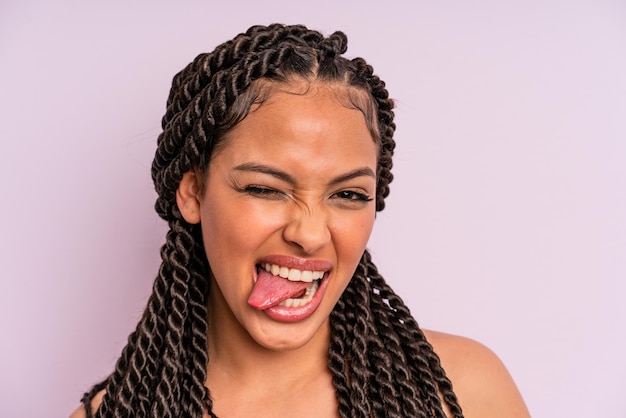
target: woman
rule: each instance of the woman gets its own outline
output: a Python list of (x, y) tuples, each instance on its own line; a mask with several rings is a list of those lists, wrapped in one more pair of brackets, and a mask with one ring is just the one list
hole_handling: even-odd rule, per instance
[(393, 105), (383, 83), (361, 58), (349, 60), (341, 56), (347, 49), (347, 37), (339, 31), (327, 38), (302, 26), (256, 26), (207, 54), (200, 55), (174, 78), (152, 171), (158, 198), (155, 209), (171, 226), (161, 253), (163, 261), (146, 309), (111, 375), (85, 395), (73, 417), (230, 417), (241, 416), (380, 417), (528, 417), (522, 398), (503, 365), (489, 350), (471, 340), (421, 330), (399, 297), (384, 283), (365, 248), (376, 216), (389, 192), (394, 141)]

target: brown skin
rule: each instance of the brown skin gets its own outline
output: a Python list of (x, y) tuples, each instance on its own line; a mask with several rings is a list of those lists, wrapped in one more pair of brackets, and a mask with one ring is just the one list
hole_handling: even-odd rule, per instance
[[(251, 357), (245, 354), (248, 348), (255, 354), (262, 347), (272, 352), (299, 351), (302, 358), (310, 358), (303, 350), (323, 351), (327, 346), (325, 338), (315, 338), (318, 333), (327, 334), (329, 315), (351, 279), (369, 239), (375, 218), (377, 147), (360, 111), (343, 106), (336, 98), (335, 87), (313, 84), (305, 95), (276, 91), (259, 107), (255, 109), (226, 136), (224, 146), (213, 153), (201, 194), (195, 174), (187, 173), (179, 186), (177, 201), (187, 222), (201, 225), (205, 252), (212, 271), (209, 307), (209, 345), (217, 353), (209, 353), (212, 360), (223, 353), (239, 352), (242, 358), (230, 364), (240, 364)], [(247, 303), (254, 287), (257, 265), (273, 255), (300, 262), (322, 262), (329, 267), (326, 280), (328, 284), (316, 309), (307, 317), (291, 323), (274, 319)], [(296, 92), (304, 90), (307, 85), (295, 87)]]
[[(377, 151), (362, 114), (339, 103), (330, 86), (313, 84), (306, 95), (274, 93), (271, 99), (253, 112), (236, 127), (223, 148), (213, 156), (203, 191), (195, 173), (186, 173), (177, 192), (177, 204), (188, 223), (202, 223), (208, 257), (213, 268), (208, 337), (210, 351), (206, 385), (210, 387), (216, 415), (224, 417), (239, 416), (272, 417), (337, 417), (337, 400), (328, 365), (328, 347), (330, 339), (329, 314), (351, 277), (368, 240), (374, 220), (374, 201), (355, 200), (355, 192), (374, 198), (376, 184), (373, 175), (363, 174), (338, 182), (332, 181), (354, 171), (375, 172)], [(427, 337), (441, 358), (442, 364), (453, 384), (466, 418), (529, 417), (528, 412), (516, 387), (501, 361), (487, 348), (471, 340), (426, 330)], [(252, 287), (254, 266), (258, 259), (271, 254), (328, 261), (331, 265), (328, 288), (318, 309), (309, 317), (294, 323), (275, 321), (246, 303)], [(294, 180), (287, 182), (273, 175), (238, 169), (243, 164), (270, 166)], [(271, 190), (272, 194), (240, 191), (249, 184)], [(70, 418), (84, 418), (85, 411), (79, 408)], [(102, 398), (101, 392), (92, 402), (96, 408)]]
[(526, 418), (530, 415), (521, 395), (512, 378), (502, 361), (488, 348), (473, 340), (466, 338), (434, 331), (424, 330), (425, 335), (440, 358), (443, 367), (448, 377), (452, 382), (465, 418)]
[[(213, 388), (214, 412), (219, 416), (317, 417), (322, 416), (337, 416), (337, 403), (331, 375), (327, 366), (330, 335), (329, 315), (353, 275), (369, 238), (375, 220), (376, 167), (378, 150), (361, 112), (338, 103), (336, 90), (344, 87), (305, 83), (294, 86), (295, 92), (308, 91), (303, 95), (275, 90), (265, 103), (254, 110), (229, 133), (224, 146), (212, 156), (202, 194), (194, 174), (187, 173), (178, 190), (178, 204), (187, 222), (201, 224), (207, 258), (212, 268), (208, 339), (210, 360), (207, 371), (207, 386)], [(318, 308), (305, 318), (292, 323), (271, 319), (265, 312), (252, 308), (247, 301), (254, 285), (255, 264), (272, 254), (302, 260), (316, 260), (328, 263), (328, 284)]]

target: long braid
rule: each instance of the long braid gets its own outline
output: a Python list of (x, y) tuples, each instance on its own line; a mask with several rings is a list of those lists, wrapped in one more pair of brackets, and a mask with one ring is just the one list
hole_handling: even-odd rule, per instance
[[(184, 310), (178, 313), (172, 299), (185, 294), (184, 285), (182, 291), (175, 286), (167, 286), (168, 281), (162, 279), (168, 277), (174, 277), (178, 275), (175, 270), (189, 262), (188, 243), (189, 234), (178, 228), (173, 222), (173, 228), (168, 235), (168, 240), (161, 250), (164, 261), (154, 286), (153, 292), (143, 317), (134, 333), (129, 337), (129, 342), (116, 366), (116, 370), (108, 379), (102, 405), (95, 416), (174, 416), (178, 416), (176, 405), (171, 405), (169, 396), (177, 396), (180, 400), (175, 404), (188, 404), (180, 395), (180, 390), (162, 386), (163, 381), (168, 382), (176, 380), (186, 362), (185, 357), (180, 354), (180, 347), (184, 345), (179, 341), (183, 326), (178, 318), (187, 316)], [(206, 343), (203, 348), (199, 351), (206, 354)], [(164, 306), (174, 306), (171, 310), (163, 309)], [(187, 306), (187, 302), (183, 300), (182, 305)], [(168, 368), (168, 360), (173, 365)], [(165, 356), (167, 361), (160, 361)], [(198, 410), (204, 409), (202, 404)]]
[[(411, 382), (410, 373), (406, 367), (408, 360), (405, 354), (401, 349), (399, 338), (392, 330), (392, 326), (387, 314), (388, 307), (377, 294), (372, 294), (371, 301), (374, 334), (371, 339), (370, 350), (371, 355), (375, 360), (373, 366), (376, 377), (375, 381), (378, 387), (375, 392), (380, 393), (381, 410), (385, 411), (387, 417), (402, 417), (406, 416), (419, 417), (421, 409), (419, 399)], [(366, 261), (368, 255), (364, 254), (364, 261)], [(368, 272), (368, 277), (372, 273)]]
[(345, 417), (353, 416), (352, 405), (350, 401), (350, 390), (351, 384), (348, 380), (349, 373), (351, 369), (350, 364), (346, 356), (346, 346), (351, 345), (353, 333), (350, 326), (353, 322), (347, 319), (345, 302), (343, 296), (337, 303), (334, 310), (330, 313), (330, 322), (332, 331), (330, 338), (328, 366), (333, 375), (333, 384), (335, 388), (339, 407), (339, 411), (340, 416)]
[[(380, 337), (373, 314), (376, 313), (371, 309), (374, 295), (368, 278), (367, 263), (361, 262), (355, 273), (353, 280), (354, 286), (351, 286), (355, 294), (361, 294), (361, 298), (350, 298), (350, 301), (358, 306), (360, 316), (366, 320), (368, 327), (362, 327), (368, 331), (362, 337), (366, 342), (366, 350), (362, 355), (366, 358), (364, 371), (358, 370), (354, 367), (355, 374), (363, 374), (367, 377), (366, 398), (371, 404), (370, 411), (376, 411), (377, 417), (383, 410), (386, 417), (403, 417), (398, 401), (399, 397), (393, 382), (394, 378), (391, 372), (391, 360)], [(357, 341), (361, 338), (359, 329), (354, 328), (354, 336)], [(353, 379), (358, 384), (360, 379)]]
[[(161, 251), (162, 263), (144, 313), (136, 329), (130, 336), (112, 374), (85, 394), (82, 400), (91, 416), (89, 405), (97, 392), (104, 388), (106, 392), (94, 417), (201, 417), (204, 412), (215, 418), (209, 390), (206, 386), (206, 368), (209, 361), (207, 339), (207, 309), (210, 268), (206, 259), (199, 226), (186, 224), (176, 205), (175, 194), (183, 175), (194, 168), (204, 174), (214, 149), (220, 146), (226, 133), (245, 117), (253, 104), (264, 100), (262, 79), (272, 83), (285, 83), (295, 77), (343, 85), (364, 97), (366, 102), (349, 95), (352, 106), (362, 111), (373, 137), (379, 144), (377, 176), (376, 210), (382, 210), (393, 177), (391, 173), (394, 139), (393, 105), (384, 84), (362, 58), (348, 60), (340, 56), (347, 50), (347, 37), (339, 31), (328, 37), (299, 25), (254, 26), (209, 53), (202, 54), (174, 77), (152, 167), (152, 176), (158, 196), (155, 206), (157, 212), (171, 226)], [(463, 417), (451, 385), (430, 345), (403, 303), (386, 284), (365, 252), (352, 280), (331, 314), (331, 336), (328, 365), (336, 391), (340, 415), (344, 417), (444, 417), (440, 395), (457, 418)]]
[(356, 72), (358, 79), (364, 80), (377, 106), (377, 116), (380, 133), (380, 149), (378, 159), (377, 178), (376, 211), (382, 211), (385, 206), (384, 198), (388, 196), (390, 191), (389, 185), (393, 179), (393, 175), (391, 171), (393, 165), (392, 158), (395, 147), (395, 142), (393, 139), (395, 128), (393, 109), (394, 104), (390, 98), (384, 82), (377, 76), (373, 72), (373, 68), (361, 58), (356, 58), (351, 61), (356, 67)]
[[(343, 407), (340, 400), (340, 414), (344, 417), (366, 417), (370, 416), (401, 417), (409, 416), (445, 418), (439, 392), (455, 418), (462, 418), (462, 412), (451, 385), (440, 365), (439, 360), (401, 299), (392, 291), (379, 274), (366, 250), (353, 278), (336, 307), (331, 317), (332, 335), (329, 358), (329, 368), (334, 374), (347, 373), (347, 378), (333, 378), (339, 400), (344, 392), (367, 393), (365, 398), (351, 396), (351, 401), (359, 400), (366, 404), (362, 406)], [(341, 341), (334, 336), (342, 334), (343, 324), (350, 324), (354, 319), (353, 308), (368, 297), (357, 294), (362, 292), (368, 292), (370, 303), (363, 309), (372, 311), (372, 322), (365, 336), (360, 327), (353, 327), (350, 334), (344, 335), (347, 340)], [(364, 373), (358, 365), (364, 361), (352, 353), (362, 345), (359, 341), (364, 339), (368, 341), (367, 361), (371, 369)], [(341, 368), (341, 358), (350, 363), (349, 371)], [(373, 373), (375, 377), (365, 378)]]
[(175, 235), (173, 240), (176, 250), (172, 252), (171, 262), (173, 267), (170, 273), (172, 279), (169, 291), (172, 309), (168, 313), (166, 321), (167, 331), (165, 335), (165, 349), (163, 353), (163, 366), (160, 371), (160, 376), (155, 398), (157, 409), (161, 411), (163, 418), (179, 416), (179, 411), (181, 398), (180, 389), (174, 382), (180, 380), (181, 369), (183, 365), (181, 361), (185, 360), (182, 350), (183, 328), (187, 315), (187, 306), (186, 301), (190, 274), (185, 266), (189, 263), (189, 255), (184, 240), (185, 236), (184, 231), (179, 222), (172, 222), (172, 230)]
[[(346, 301), (345, 308), (347, 322), (353, 323), (351, 331), (351, 343), (347, 348), (347, 357), (349, 361), (350, 400), (353, 408), (353, 417), (369, 417), (372, 411), (369, 400), (369, 386), (371, 378), (371, 371), (369, 365), (367, 338), (370, 332), (370, 315), (367, 308), (369, 304), (369, 293), (366, 288), (368, 284), (358, 280), (352, 280), (341, 298)], [(363, 266), (359, 265), (355, 274), (364, 273), (359, 271)]]
[[(366, 251), (366, 258), (369, 268), (369, 277), (378, 294), (380, 300), (388, 302), (387, 312), (394, 331), (400, 339), (402, 350), (407, 354), (407, 363), (411, 368), (414, 375), (419, 377), (424, 382), (420, 387), (423, 399), (427, 407), (437, 412), (434, 416), (446, 417), (440, 403), (439, 391), (443, 395), (445, 402), (450, 408), (455, 418), (463, 417), (451, 384), (440, 364), (439, 358), (434, 352), (417, 323), (402, 300), (387, 284), (379, 273)], [(400, 380), (405, 377), (406, 373), (399, 373), (395, 376)]]
[[(190, 327), (185, 327), (184, 342), (183, 346), (189, 348), (188, 359), (185, 365), (185, 380), (188, 386), (188, 401), (183, 404), (182, 416), (201, 416), (210, 398), (208, 390), (204, 384), (206, 380), (206, 366), (208, 362), (206, 334), (207, 336), (207, 299), (209, 291), (209, 285), (206, 279), (209, 270), (201, 246), (195, 245), (194, 249), (199, 253), (193, 257), (190, 269), (192, 275), (188, 294), (189, 316)], [(201, 230), (197, 228), (192, 231), (194, 242), (201, 242)]]

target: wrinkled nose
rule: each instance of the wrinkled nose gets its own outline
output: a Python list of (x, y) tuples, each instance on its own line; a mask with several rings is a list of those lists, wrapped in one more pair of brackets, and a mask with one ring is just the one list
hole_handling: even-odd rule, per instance
[(321, 211), (317, 211), (313, 212), (302, 208), (295, 209), (290, 220), (285, 227), (283, 233), (284, 239), (300, 248), (305, 254), (313, 254), (330, 242), (331, 236), (328, 226), (326, 214)]

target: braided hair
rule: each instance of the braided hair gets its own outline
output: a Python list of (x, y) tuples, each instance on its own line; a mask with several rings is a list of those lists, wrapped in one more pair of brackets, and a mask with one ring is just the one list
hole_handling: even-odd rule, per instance
[[(192, 169), (205, 173), (212, 152), (222, 144), (225, 134), (247, 115), (252, 105), (263, 101), (263, 84), (286, 83), (298, 77), (308, 80), (341, 84), (349, 90), (367, 95), (366, 106), (352, 99), (353, 105), (362, 111), (379, 149), (377, 172), (376, 211), (382, 210), (393, 177), (391, 173), (394, 139), (393, 105), (383, 82), (362, 58), (348, 59), (341, 55), (347, 50), (347, 37), (340, 31), (326, 37), (301, 25), (289, 26), (275, 24), (268, 26), (256, 26), (217, 47), (213, 52), (200, 55), (174, 77), (152, 167), (152, 176), (158, 196), (155, 206), (157, 212), (170, 226), (161, 252), (162, 262), (144, 313), (122, 352), (113, 372), (82, 397), (88, 417), (154, 417), (202, 417), (205, 412), (215, 418), (209, 389), (205, 385), (208, 361), (207, 314), (210, 269), (204, 251), (199, 225), (191, 225), (184, 220), (176, 204), (175, 193), (184, 174)], [(365, 250), (353, 277), (330, 316), (331, 334), (328, 365), (342, 417), (446, 417), (444, 407), (456, 418), (462, 417), (460, 406), (438, 358), (406, 306), (387, 284)], [(104, 388), (102, 403), (94, 413), (91, 408), (91, 400)]]

